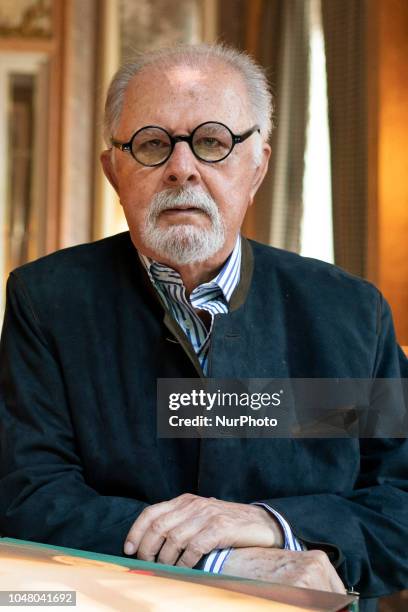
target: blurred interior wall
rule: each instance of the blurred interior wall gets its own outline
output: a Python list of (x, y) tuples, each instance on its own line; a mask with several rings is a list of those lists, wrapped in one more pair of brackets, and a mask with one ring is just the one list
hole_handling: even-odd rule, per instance
[(368, 151), (367, 130), (367, 80), (366, 76), (368, 61), (366, 50), (367, 20), (367, 6), (365, 2), (350, 0), (323, 0), (321, 4), (325, 40), (331, 160), (333, 214), (335, 263), (352, 273), (363, 277), (366, 275), (368, 187), (367, 160)]
[(374, 212), (372, 222), (373, 227), (372, 264), (372, 277), (391, 304), (396, 324), (397, 336), (402, 344), (408, 345), (408, 61), (408, 2), (404, 0), (368, 0), (370, 9), (370, 18), (376, 20), (372, 30), (374, 38), (370, 45), (375, 58), (375, 66), (370, 76), (369, 95), (376, 101), (377, 112), (373, 113), (372, 122), (371, 165), (368, 170), (376, 182), (372, 206)]
[(97, 127), (94, 122), (97, 46), (97, 18), (98, 4), (97, 0), (65, 0), (63, 22), (63, 74), (61, 107), (62, 111), (61, 132), (62, 136), (61, 151), (61, 184), (59, 214), (59, 248), (89, 241), (91, 234), (92, 210), (91, 202), (94, 194), (94, 169), (93, 165), (94, 153), (94, 131)]

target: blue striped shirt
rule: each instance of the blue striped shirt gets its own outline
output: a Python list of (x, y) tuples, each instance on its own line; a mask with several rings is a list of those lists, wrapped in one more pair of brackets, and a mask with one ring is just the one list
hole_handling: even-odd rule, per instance
[[(204, 374), (208, 376), (208, 354), (214, 318), (216, 314), (227, 314), (229, 310), (229, 302), (233, 292), (240, 280), (241, 258), (241, 239), (239, 235), (232, 252), (217, 275), (210, 281), (197, 286), (187, 297), (183, 282), (179, 273), (170, 267), (155, 261), (139, 253), (141, 261), (162, 301), (183, 330), (193, 347)], [(279, 513), (264, 502), (253, 502), (269, 511), (278, 520), (284, 535), (284, 549), (296, 551), (304, 551), (304, 546), (294, 535), (288, 523)], [(202, 565), (202, 570), (214, 573), (220, 573), (225, 562), (232, 549), (216, 549), (206, 556)], [(200, 317), (197, 311), (206, 311), (210, 316), (210, 324), (208, 328)]]
[[(183, 330), (193, 347), (205, 375), (208, 375), (208, 353), (212, 328), (215, 314), (228, 314), (230, 298), (240, 279), (241, 253), (241, 243), (240, 236), (238, 236), (234, 249), (220, 271), (214, 279), (195, 288), (188, 297), (182, 280), (178, 272), (141, 254), (140, 258), (153, 284), (167, 308)], [(209, 330), (197, 312), (199, 310), (206, 311), (210, 316)]]

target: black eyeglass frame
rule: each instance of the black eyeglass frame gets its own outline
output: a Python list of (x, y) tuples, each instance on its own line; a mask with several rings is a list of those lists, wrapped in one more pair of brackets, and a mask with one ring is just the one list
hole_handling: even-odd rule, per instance
[[(189, 135), (177, 135), (173, 136), (165, 129), (160, 126), (154, 125), (150, 125), (144, 126), (135, 132), (128, 142), (122, 142), (115, 139), (111, 138), (111, 145), (125, 152), (129, 152), (138, 163), (147, 167), (155, 167), (164, 164), (171, 156), (175, 146), (179, 142), (187, 142), (194, 156), (201, 161), (207, 163), (217, 163), (225, 159), (230, 155), (236, 145), (242, 143), (254, 133), (256, 132), (260, 133), (260, 126), (256, 125), (241, 134), (234, 134), (228, 126), (220, 122), (214, 121), (207, 121), (197, 125)], [(219, 125), (227, 129), (231, 136), (232, 142), (231, 147), (227, 154), (221, 158), (216, 160), (207, 160), (201, 157), (194, 151), (193, 144), (194, 135), (198, 129), (207, 124), (214, 124)], [(137, 159), (133, 152), (132, 147), (133, 140), (142, 130), (150, 128), (159, 129), (167, 134), (170, 141), (170, 149), (168, 155), (160, 162), (153, 164), (146, 164)]]

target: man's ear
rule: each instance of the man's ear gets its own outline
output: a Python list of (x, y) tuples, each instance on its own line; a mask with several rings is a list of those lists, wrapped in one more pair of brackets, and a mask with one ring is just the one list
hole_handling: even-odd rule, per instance
[(101, 154), (100, 158), (103, 170), (105, 175), (114, 189), (118, 194), (118, 186), (116, 177), (116, 173), (112, 161), (112, 150), (104, 150)]
[(263, 143), (260, 161), (256, 168), (254, 175), (250, 192), (250, 199), (249, 206), (251, 206), (253, 202), (255, 196), (265, 176), (268, 169), (270, 154), (271, 156), (271, 146), (267, 143)]

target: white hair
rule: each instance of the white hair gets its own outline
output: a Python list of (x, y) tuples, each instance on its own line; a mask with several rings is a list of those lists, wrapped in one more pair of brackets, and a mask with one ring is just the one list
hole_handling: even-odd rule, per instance
[[(104, 135), (106, 142), (110, 147), (110, 140), (120, 120), (126, 89), (135, 75), (148, 66), (157, 67), (164, 70), (177, 65), (185, 65), (191, 67), (202, 67), (211, 62), (221, 62), (236, 71), (243, 78), (248, 94), (249, 108), (255, 122), (260, 126), (261, 136), (265, 141), (269, 138), (272, 128), (272, 97), (267, 78), (263, 69), (246, 53), (222, 44), (203, 44), (193, 45), (180, 45), (175, 47), (156, 50), (138, 54), (133, 60), (126, 63), (117, 71), (112, 80), (108, 92), (105, 106), (104, 127)], [(259, 157), (261, 147), (257, 146), (255, 155)]]

